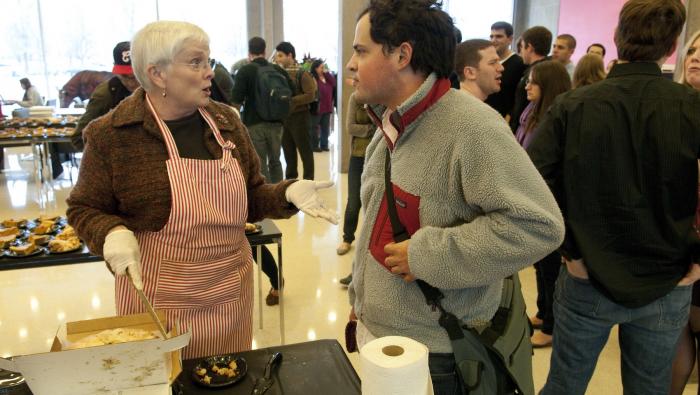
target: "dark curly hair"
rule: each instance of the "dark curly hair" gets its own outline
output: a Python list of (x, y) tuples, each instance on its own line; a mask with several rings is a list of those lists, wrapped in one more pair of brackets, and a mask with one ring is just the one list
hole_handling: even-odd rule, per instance
[(360, 13), (358, 20), (368, 13), (370, 24), (370, 35), (373, 41), (382, 45), (385, 53), (390, 53), (404, 42), (410, 43), (413, 51), (410, 65), (414, 71), (429, 74), (435, 72), (439, 78), (448, 78), (454, 68), (454, 59), (456, 43), (453, 20), (442, 8), (442, 2), (438, 0), (370, 0), (369, 5)]

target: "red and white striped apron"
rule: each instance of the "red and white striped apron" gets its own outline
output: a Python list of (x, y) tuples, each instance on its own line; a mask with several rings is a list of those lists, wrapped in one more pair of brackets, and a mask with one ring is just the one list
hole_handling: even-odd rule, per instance
[[(178, 320), (182, 329), (192, 328), (192, 340), (183, 353), (184, 359), (250, 350), (252, 340), (252, 322), (253, 292), (251, 248), (243, 231), (247, 215), (247, 198), (245, 181), (240, 166), (230, 152), (236, 147), (231, 141), (224, 141), (213, 119), (202, 107), (198, 110), (211, 128), (223, 151), (221, 160), (201, 160), (181, 158), (172, 135), (167, 126), (157, 115), (147, 95), (148, 107), (156, 120), (163, 135), (169, 156), (166, 163), (171, 189), (172, 207), (167, 224), (159, 232), (137, 232), (136, 237), (140, 246), (144, 292), (156, 309), (165, 310), (169, 326)], [(140, 300), (126, 276), (118, 276), (116, 283), (116, 300), (118, 314), (123, 315), (145, 312)]]

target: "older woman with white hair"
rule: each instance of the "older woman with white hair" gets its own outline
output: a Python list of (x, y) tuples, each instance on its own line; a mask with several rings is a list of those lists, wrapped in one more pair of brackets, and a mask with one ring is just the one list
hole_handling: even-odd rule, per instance
[(169, 324), (178, 321), (194, 335), (184, 353), (185, 358), (233, 352), (250, 349), (252, 340), (252, 289), (251, 250), (244, 233), (245, 221), (254, 222), (266, 218), (288, 218), (299, 210), (337, 224), (337, 215), (326, 209), (316, 193), (317, 189), (331, 186), (333, 182), (285, 181), (278, 184), (266, 184), (260, 172), (259, 160), (242, 122), (231, 107), (208, 99), (213, 75), (207, 34), (202, 29), (187, 22), (160, 21), (146, 25), (133, 37), (131, 51), (134, 74), (142, 86), (106, 115), (93, 121), (85, 130), (86, 144), (78, 181), (68, 200), (68, 218), (94, 254), (102, 254), (116, 277), (116, 304), (119, 315), (142, 312), (143, 308), (134, 288), (141, 288), (157, 309), (165, 310)]
[[(694, 282), (690, 310), (689, 319), (678, 340), (676, 354), (673, 364), (670, 394), (682, 394), (696, 362), (700, 356), (700, 282)], [(700, 92), (700, 30), (691, 36), (682, 52), (680, 52), (682, 67), (678, 82), (696, 90)], [(700, 237), (700, 204), (696, 210), (695, 227), (698, 237)], [(700, 202), (700, 181), (699, 179), (698, 196)], [(698, 364), (698, 371), (700, 374), (700, 364)]]

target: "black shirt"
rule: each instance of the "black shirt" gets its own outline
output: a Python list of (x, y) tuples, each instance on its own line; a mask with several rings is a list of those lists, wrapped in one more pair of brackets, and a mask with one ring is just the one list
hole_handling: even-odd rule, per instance
[(657, 63), (639, 63), (616, 64), (604, 81), (569, 92), (560, 96), (542, 121), (528, 150), (531, 158), (551, 188), (562, 210), (566, 225), (566, 238), (560, 250), (569, 259), (582, 258), (594, 286), (615, 302), (630, 308), (646, 305), (670, 292), (687, 271), (690, 263), (700, 257), (700, 242), (693, 228), (698, 192), (698, 159), (700, 155), (700, 92), (663, 78)]
[(513, 54), (502, 63), (504, 70), (501, 77), (501, 90), (488, 96), (485, 102), (500, 113), (504, 117), (512, 111), (515, 99), (515, 94), (516, 88), (527, 66), (523, 62), (521, 57), (516, 54)]
[(194, 159), (211, 160), (216, 158), (208, 151), (205, 145), (204, 132), (208, 125), (199, 112), (195, 111), (193, 114), (177, 120), (165, 121), (174, 139), (179, 152), (180, 157), (185, 158)]
[[(262, 120), (259, 116), (255, 108), (255, 92), (257, 77), (257, 70), (259, 66), (264, 66), (270, 63), (265, 58), (256, 58), (250, 63), (242, 67), (236, 74), (232, 101), (238, 104), (243, 104), (241, 115), (242, 120), (245, 125), (249, 127), (260, 122), (268, 122)], [(273, 64), (274, 68), (285, 76), (290, 87), (290, 89), (294, 87), (293, 83), (288, 74), (283, 68)]]
[(529, 78), (530, 71), (535, 64), (552, 59), (549, 57), (545, 57), (537, 61), (536, 61), (529, 65), (525, 65), (526, 68), (516, 87), (514, 97), (514, 103), (511, 113), (510, 125), (511, 129), (515, 134), (520, 124), (520, 118), (522, 113), (529, 103), (525, 88)]

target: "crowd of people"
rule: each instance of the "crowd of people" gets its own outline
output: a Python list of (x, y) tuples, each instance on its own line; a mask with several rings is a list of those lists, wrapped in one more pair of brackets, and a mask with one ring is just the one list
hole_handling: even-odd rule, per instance
[[(345, 67), (352, 89), (343, 130), (351, 136), (348, 195), (338, 256), (354, 250), (352, 273), (339, 281), (348, 287), (355, 341), (361, 346), (378, 337), (400, 334), (426, 344), (435, 394), (462, 394), (473, 372), (465, 369), (457, 334), (442, 320), (447, 312), (458, 320), (457, 331), (482, 343), (511, 335), (495, 320), (506, 306), (500, 301), (506, 285), (522, 269), (534, 264), (538, 297), (535, 316), (513, 311), (538, 331), (526, 334), (513, 353), (552, 346), (551, 366), (542, 394), (584, 394), (612, 326), (619, 326), (623, 386), (628, 393), (681, 393), (700, 351), (700, 265), (698, 158), (700, 146), (700, 31), (679, 52), (683, 67), (679, 83), (662, 76), (660, 65), (676, 51), (687, 13), (681, 0), (629, 0), (622, 6), (614, 36), (618, 58), (604, 67), (605, 46), (589, 42), (584, 56), (575, 64), (576, 38), (566, 32), (555, 37), (545, 26), (530, 27), (517, 38), (510, 22), (493, 23), (489, 39), (462, 39), (451, 18), (435, 0), (372, 0), (357, 18), (352, 57)], [(78, 181), (68, 200), (68, 219), (95, 254), (102, 254), (116, 278), (116, 298), (119, 315), (142, 310), (134, 287), (193, 330), (193, 340), (184, 355), (188, 358), (250, 349), (252, 332), (252, 253), (243, 233), (244, 224), (266, 218), (287, 218), (299, 211), (337, 224), (336, 216), (316, 194), (333, 183), (314, 181), (314, 152), (328, 151), (331, 120), (336, 100), (336, 78), (321, 58), (299, 62), (294, 44), (279, 42), (271, 59), (263, 37), (249, 39), (247, 60), (236, 63), (234, 76), (210, 57), (209, 38), (200, 27), (187, 23), (162, 21), (146, 25), (131, 40), (115, 46), (113, 77), (95, 87), (73, 144), (84, 153)], [(487, 346), (485, 363), (500, 376), (499, 390), (533, 394), (532, 382), (522, 381), (503, 364)], [(278, 303), (280, 286), (273, 256), (263, 248), (262, 265), (271, 282), (267, 305)], [(28, 80), (22, 82), (30, 101), (37, 95)], [(438, 301), (430, 299), (429, 289), (439, 289)], [(356, 239), (361, 208), (365, 219)]]

